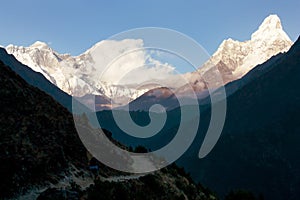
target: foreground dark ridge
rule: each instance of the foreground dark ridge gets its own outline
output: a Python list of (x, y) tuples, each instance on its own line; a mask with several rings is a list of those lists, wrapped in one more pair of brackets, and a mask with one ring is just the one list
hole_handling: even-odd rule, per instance
[(201, 200), (216, 199), (212, 193), (199, 184), (195, 184), (193, 180), (181, 169), (173, 166), (156, 173), (135, 179), (122, 182), (104, 182), (98, 177), (109, 176), (122, 176), (122, 173), (115, 171), (104, 166), (99, 163), (100, 169), (99, 176), (93, 176), (88, 170), (88, 162), (87, 153), (76, 133), (72, 116), (70, 112), (45, 93), (30, 85), (19, 76), (0, 61), (0, 94), (1, 98), (0, 105), (1, 110), (0, 121), (0, 194), (0, 199), (9, 197), (14, 199), (31, 189), (34, 186), (42, 186), (47, 187), (48, 182), (55, 184), (67, 174), (72, 166), (80, 171), (77, 178), (81, 177), (80, 173), (89, 173), (91, 177), (95, 177), (95, 184), (84, 190), (70, 180), (70, 187), (66, 188), (50, 188), (43, 192), (38, 199), (131, 199), (133, 198), (146, 200), (149, 199), (197, 199)]

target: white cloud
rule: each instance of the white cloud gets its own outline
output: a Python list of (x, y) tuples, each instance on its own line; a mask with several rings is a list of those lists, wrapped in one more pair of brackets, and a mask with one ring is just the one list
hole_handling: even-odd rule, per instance
[(162, 63), (158, 60), (151, 57), (151, 52), (144, 48), (143, 40), (139, 39), (126, 39), (121, 41), (109, 40), (105, 40), (100, 42), (95, 45), (89, 50), (86, 53), (90, 54), (95, 62), (94, 67), (98, 71), (94, 75), (103, 81), (108, 82), (114, 84), (138, 84), (147, 81), (155, 79), (165, 79), (174, 74), (174, 67), (166, 63)]

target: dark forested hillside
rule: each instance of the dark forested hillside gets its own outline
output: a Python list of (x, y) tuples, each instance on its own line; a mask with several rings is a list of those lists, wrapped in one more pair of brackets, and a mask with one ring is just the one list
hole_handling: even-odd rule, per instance
[(45, 93), (32, 86), (28, 85), (23, 79), (1, 62), (0, 63), (0, 85), (1, 83), (0, 94), (1, 98), (0, 105), (1, 110), (0, 119), (0, 161), (1, 165), (0, 170), (1, 183), (0, 196), (8, 195), (15, 191), (32, 183), (38, 183), (47, 179), (51, 179), (52, 174), (57, 174), (67, 168), (71, 163), (80, 167), (87, 162), (86, 157), (86, 152), (80, 141), (75, 129), (71, 114), (62, 106)]
[[(0, 61), (0, 94), (1, 98), (0, 105), (1, 110), (0, 121), (0, 199), (7, 198), (15, 198), (26, 193), (34, 186), (40, 186), (45, 189), (40, 192), (38, 199), (133, 199), (181, 199), (198, 199), (200, 200), (217, 199), (209, 190), (194, 182), (184, 171), (183, 169), (173, 166), (156, 173), (131, 179), (125, 181), (118, 181), (118, 175), (122, 179), (124, 173), (113, 170), (99, 163), (100, 169), (99, 174), (95, 176), (88, 169), (88, 162), (87, 153), (78, 136), (74, 124), (73, 117), (70, 112), (45, 93), (30, 85), (8, 67)], [(93, 184), (84, 189), (77, 185), (72, 178), (68, 178), (68, 183), (62, 188), (54, 185), (61, 181), (65, 181), (64, 176), (72, 171), (75, 167), (78, 172), (76, 176), (77, 181), (84, 178), (84, 174), (95, 179)], [(116, 181), (111, 182), (107, 181), (103, 181), (103, 178), (113, 175)], [(34, 195), (28, 198), (35, 199)], [(49, 183), (53, 183), (51, 187)]]
[[(300, 41), (299, 39), (287, 53), (274, 58), (270, 61), (258, 66), (251, 72), (240, 80), (227, 85), (226, 90), (230, 92), (236, 90), (227, 98), (227, 116), (221, 138), (211, 153), (205, 158), (201, 160), (196, 159), (201, 139), (198, 137), (195, 141), (190, 151), (179, 162), (192, 172), (193, 177), (207, 185), (223, 195), (233, 189), (245, 189), (253, 191), (258, 194), (263, 194), (266, 199), (291, 199), (295, 200), (300, 198), (300, 162), (299, 158), (300, 146), (300, 92), (299, 88), (300, 74)], [(204, 123), (209, 121), (209, 110), (202, 113)]]

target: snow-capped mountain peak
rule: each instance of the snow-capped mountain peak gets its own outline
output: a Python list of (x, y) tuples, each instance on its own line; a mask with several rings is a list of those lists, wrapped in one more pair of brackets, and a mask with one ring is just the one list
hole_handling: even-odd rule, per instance
[[(182, 86), (177, 89), (177, 94), (186, 98), (193, 92), (189, 89), (192, 87), (198, 98), (203, 98), (207, 96), (207, 88), (217, 88), (227, 83), (240, 78), (253, 68), (259, 64), (261, 64), (280, 52), (288, 51), (292, 44), (292, 42), (284, 31), (279, 18), (277, 15), (269, 15), (262, 23), (259, 27), (252, 35), (250, 40), (240, 41), (229, 38), (223, 41), (217, 50), (209, 60), (195, 72), (189, 73), (184, 75), (187, 80), (189, 80), (189, 84)], [(133, 102), (131, 109), (136, 110), (142, 109), (140, 105), (147, 105), (153, 103), (154, 96), (149, 99), (148, 93), (154, 95), (160, 93), (156, 92), (149, 92)], [(156, 95), (155, 97), (157, 101), (162, 102), (165, 100), (160, 95)], [(168, 104), (169, 108), (173, 106), (169, 99)], [(220, 74), (223, 80), (222, 81), (219, 77)], [(159, 88), (153, 90), (163, 90)]]
[[(274, 55), (278, 54), (278, 53), (287, 51), (291, 46), (292, 42), (288, 36), (284, 31), (279, 17), (276, 15), (271, 15), (264, 19), (264, 20), (257, 30), (251, 35), (251, 39), (243, 42), (231, 39), (231, 38), (223, 41), (216, 52), (213, 55), (208, 63), (214, 63), (222, 74), (225, 83), (226, 83), (241, 77), (254, 67), (259, 64), (261, 64), (266, 61)], [(203, 73), (210, 69), (204, 65), (199, 71)]]
[[(68, 54), (59, 54), (52, 49), (44, 42), (38, 41), (28, 47), (21, 47), (10, 45), (6, 47), (7, 52), (14, 55), (19, 61), (36, 71), (41, 73), (54, 84), (67, 93), (74, 96), (83, 96), (89, 94), (101, 95), (113, 99), (117, 104), (128, 103), (129, 100), (135, 99), (146, 92), (157, 87), (152, 85), (142, 88), (136, 87), (150, 80), (144, 80), (144, 78), (157, 77), (160, 71), (155, 72), (154, 76), (150, 76), (148, 71), (141, 71), (137, 70), (138, 74), (134, 73), (136, 66), (145, 66), (148, 55), (142, 51), (137, 51), (133, 54), (121, 54), (131, 49), (141, 49), (144, 45), (142, 39), (125, 39), (121, 41), (107, 40), (98, 42), (82, 54), (78, 56), (72, 56)], [(189, 73), (184, 75), (190, 83), (195, 91), (200, 92), (207, 89), (206, 83), (199, 75), (199, 73), (216, 83), (212, 87), (217, 87), (237, 79), (241, 77), (254, 67), (266, 61), (274, 55), (288, 50), (293, 43), (284, 31), (280, 20), (277, 15), (271, 15), (266, 18), (255, 32), (251, 35), (251, 39), (246, 41), (241, 42), (230, 38), (223, 41), (217, 50), (206, 64), (194, 73)], [(186, 90), (185, 85), (179, 85), (169, 84), (186, 94)], [(134, 75), (124, 82), (118, 81), (129, 72)], [(222, 74), (223, 82), (214, 78), (219, 71)], [(113, 59), (121, 55), (123, 55), (117, 62), (113, 62), (113, 65), (109, 65)], [(177, 79), (172, 80), (170, 78), (164, 81), (178, 83)]]
[(43, 49), (50, 49), (50, 48), (45, 42), (39, 41), (37, 41), (30, 46), (30, 47), (34, 48)]
[(258, 30), (273, 29), (273, 30), (276, 29), (283, 29), (282, 27), (280, 17), (279, 19), (278, 15), (272, 14), (265, 18), (261, 25), (260, 25)]
[[(119, 55), (131, 49), (143, 47), (143, 40), (139, 39), (126, 39), (121, 41), (108, 40), (100, 41), (82, 54), (78, 56), (72, 56), (68, 54), (59, 54), (52, 49), (44, 42), (38, 41), (28, 47), (9, 45), (6, 48), (7, 52), (14, 55), (21, 63), (27, 65), (35, 71), (42, 73), (48, 80), (70, 95), (80, 97), (89, 94), (102, 95), (109, 98), (117, 98), (119, 103), (122, 99), (131, 101), (154, 87), (139, 89), (135, 89), (136, 86), (132, 84), (122, 85), (118, 84), (118, 80), (127, 72), (134, 69), (137, 66), (144, 66), (146, 54), (142, 51), (141, 51), (123, 57), (112, 66), (107, 67), (110, 62)], [(101, 75), (105, 69), (106, 71), (105, 76)]]
[(279, 37), (283, 39), (288, 41), (290, 39), (283, 29), (280, 18), (276, 15), (270, 15), (265, 19), (259, 27), (257, 31), (254, 32), (251, 36), (251, 40), (267, 40), (279, 38)]

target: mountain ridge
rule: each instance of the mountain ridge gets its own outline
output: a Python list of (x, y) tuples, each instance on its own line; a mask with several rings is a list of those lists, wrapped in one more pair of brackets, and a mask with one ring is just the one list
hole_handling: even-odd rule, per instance
[[(46, 43), (38, 41), (29, 47), (19, 47), (10, 45), (5, 48), (9, 53), (14, 55), (18, 60), (32, 68), (32, 69), (41, 73), (54, 84), (67, 93), (73, 96), (83, 96), (87, 94), (92, 94), (112, 99), (116, 99), (117, 105), (126, 104), (149, 91), (157, 88), (151, 85), (142, 89), (136, 89), (135, 86), (123, 85), (116, 85), (112, 82), (108, 82), (104, 80), (98, 80), (98, 72), (96, 63), (106, 62), (108, 58), (113, 57), (114, 53), (108, 54), (102, 58), (97, 58), (96, 53), (106, 46), (113, 46), (117, 51), (124, 51), (133, 46), (142, 47), (144, 42), (140, 39), (136, 40), (127, 39), (119, 42), (113, 41), (100, 41), (78, 56), (72, 56), (68, 54), (59, 54), (49, 47)], [(271, 15), (265, 19), (257, 30), (252, 35), (250, 41), (241, 42), (230, 39), (223, 41), (210, 60), (195, 72), (185, 74), (184, 77), (190, 81), (190, 84), (196, 91), (201, 92), (208, 88), (205, 81), (201, 80), (201, 76), (207, 76), (210, 80), (219, 69), (223, 79), (223, 83), (217, 83), (214, 87), (218, 87), (239, 78), (255, 66), (264, 62), (277, 53), (285, 51), (291, 46), (292, 42), (283, 30), (279, 17), (276, 15)], [(185, 95), (186, 86), (180, 86), (177, 90)], [(211, 68), (211, 64), (216, 65), (216, 70)], [(120, 102), (120, 99), (127, 99)], [(272, 33), (274, 37), (269, 37)], [(102, 105), (99, 105), (100, 110)]]
[[(292, 44), (292, 42), (283, 30), (280, 19), (277, 15), (271, 15), (264, 19), (264, 20), (257, 30), (252, 34), (251, 39), (241, 42), (230, 38), (223, 41), (217, 50), (207, 62), (201, 67), (197, 71), (183, 75), (189, 82), (188, 84), (176, 89), (176, 93), (180, 95), (180, 98), (189, 99), (189, 93), (195, 92), (200, 102), (208, 95), (208, 88), (212, 89), (212, 90), (225, 85), (230, 82), (234, 81), (241, 78), (252, 69), (268, 60), (273, 56), (288, 51)], [(149, 97), (148, 93), (163, 93), (156, 91), (160, 88), (156, 88), (129, 103), (131, 110), (146, 110), (152, 105), (154, 100), (165, 105), (167, 99), (160, 96), (153, 95)], [(171, 99), (171, 106), (167, 106), (166, 109), (171, 109), (175, 106), (179, 106), (175, 101)]]
[[(264, 19), (264, 20), (257, 30), (252, 34), (250, 40), (243, 41), (243, 42), (229, 38), (229, 39), (223, 41), (215, 53), (212, 55), (211, 62), (215, 64), (219, 68), (220, 72), (226, 74), (226, 71), (221, 69), (224, 67), (232, 73), (232, 75), (237, 76), (235, 79), (238, 79), (254, 67), (259, 64), (261, 64), (276, 54), (288, 51), (292, 44), (292, 42), (285, 32), (283, 30), (280, 19), (277, 15), (271, 15)], [(227, 83), (226, 76), (223, 77), (225, 84)], [(200, 73), (201, 73), (203, 69), (199, 69)], [(222, 63), (225, 64), (225, 66), (222, 66)], [(263, 54), (263, 57), (259, 56)], [(219, 62), (222, 62), (220, 65)]]

